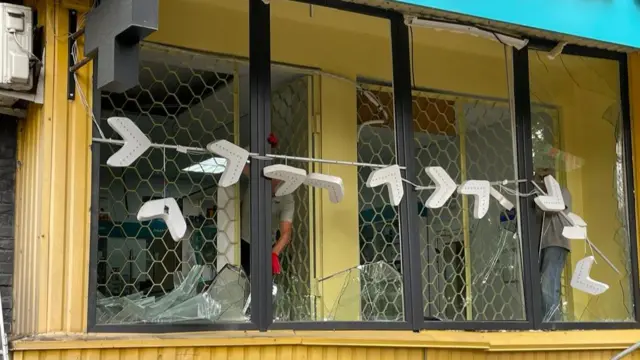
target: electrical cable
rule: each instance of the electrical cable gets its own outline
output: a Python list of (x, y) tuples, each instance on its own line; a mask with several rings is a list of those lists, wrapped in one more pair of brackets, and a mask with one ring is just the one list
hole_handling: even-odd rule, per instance
[(23, 53), (29, 56), (30, 59), (37, 61), (37, 63), (42, 64), (42, 61), (31, 52), (23, 47), (16, 35), (16, 33), (15, 29), (9, 29), (8, 31), (12, 36), (12, 37), (16, 44)]
[[(88, 103), (86, 96), (83, 91), (78, 79), (77, 72), (73, 72), (74, 82), (75, 80), (76, 90), (80, 97), (81, 102), (85, 108), (85, 110), (90, 116), (100, 135), (101, 139), (107, 139), (103, 131), (100, 126), (100, 125)], [(71, 54), (73, 58), (74, 63), (78, 62), (77, 61), (77, 55), (78, 51), (77, 40), (73, 42)]]

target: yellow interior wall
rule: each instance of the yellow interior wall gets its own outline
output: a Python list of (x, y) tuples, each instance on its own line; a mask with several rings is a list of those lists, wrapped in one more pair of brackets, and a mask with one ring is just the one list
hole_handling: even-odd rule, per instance
[[(634, 189), (638, 189), (640, 185), (640, 169), (638, 163), (638, 159), (640, 159), (640, 146), (637, 139), (640, 139), (640, 57), (640, 53), (637, 52), (628, 56), (629, 78), (629, 88), (630, 108), (632, 140), (632, 156), (634, 167)], [(635, 209), (636, 219), (635, 217), (636, 224), (640, 224), (640, 203), (635, 195)], [(639, 258), (640, 256), (640, 247), (637, 248)]]
[[(570, 69), (573, 77), (581, 80), (579, 87), (560, 69), (562, 62), (546, 60), (544, 69), (532, 60), (531, 69), (537, 74), (548, 72), (549, 76), (532, 78), (532, 90), (539, 101), (560, 107), (564, 150), (588, 160), (583, 168), (568, 174), (567, 180), (574, 199), (574, 211), (583, 216), (589, 224), (590, 237), (620, 269), (624, 269), (623, 254), (610, 246), (615, 204), (608, 191), (598, 189), (603, 184), (612, 184), (611, 166), (614, 138), (601, 138), (604, 124), (596, 118), (610, 105), (593, 90), (605, 85), (602, 78), (611, 79), (611, 65), (602, 61), (590, 62), (588, 66), (575, 66)], [(289, 1), (272, 2), (272, 61), (318, 68), (354, 79), (359, 76), (388, 82), (392, 80), (389, 28), (387, 21)], [(464, 35), (418, 28), (412, 28), (414, 79), (416, 86), (461, 93), (504, 98), (508, 98), (507, 73), (504, 50), (501, 44)], [(160, 3), (160, 30), (149, 37), (150, 41), (205, 51), (247, 57), (248, 53), (248, 1), (201, 0)], [(321, 260), (316, 260), (316, 270), (319, 278), (358, 264), (358, 219), (357, 178), (355, 168), (324, 165), (323, 172), (343, 177), (346, 198), (339, 204), (330, 204), (324, 195), (320, 208)], [(323, 76), (321, 107), (321, 157), (346, 160), (356, 160), (356, 99), (353, 84)], [(593, 277), (615, 285), (621, 278), (601, 261), (593, 270)], [(607, 304), (621, 304), (623, 293), (610, 291), (598, 298), (597, 307)], [(320, 290), (328, 307), (342, 284), (335, 283)], [(588, 302), (585, 294), (575, 292), (576, 312), (579, 316)], [(583, 248), (574, 240), (572, 262), (582, 259)], [(357, 312), (350, 308), (348, 312), (355, 316)]]
[[(617, 209), (614, 176), (616, 158), (614, 128), (602, 117), (609, 106), (620, 101), (618, 90), (618, 65), (612, 60), (586, 59), (564, 55), (562, 60), (548, 60), (544, 54), (530, 54), (531, 90), (535, 100), (558, 106), (560, 111), (561, 149), (584, 160), (583, 167), (565, 173), (568, 188), (572, 196), (572, 211), (581, 216), (587, 222), (589, 238), (612, 262), (623, 274), (617, 274), (598, 254), (590, 277), (610, 285), (611, 289), (596, 298), (578, 290), (573, 290), (573, 308), (575, 317), (581, 321), (624, 320), (629, 315), (623, 304), (623, 299), (628, 299), (630, 287), (625, 270), (626, 257), (623, 249), (615, 243), (613, 237), (620, 223), (616, 215)], [(571, 264), (573, 269), (577, 261), (592, 253), (580, 240), (572, 242)]]
[[(341, 177), (345, 187), (345, 198), (338, 204), (331, 203), (326, 192), (322, 192), (319, 215), (322, 219), (320, 240), (321, 260), (318, 264), (317, 277), (322, 278), (357, 265), (359, 260), (359, 250), (358, 211), (353, 209), (358, 209), (358, 178), (354, 167), (320, 164), (321, 172)], [(332, 159), (342, 159), (348, 161), (358, 161), (354, 141), (357, 135), (353, 121), (356, 117), (356, 94), (351, 84), (322, 75), (321, 82), (321, 111), (322, 115), (320, 152), (322, 157)], [(319, 290), (321, 312), (324, 318), (330, 313), (337, 320), (351, 320), (360, 313), (360, 301), (352, 301), (359, 298), (359, 288), (354, 284), (346, 288), (339, 305), (334, 303), (340, 298), (346, 275), (322, 282)]]

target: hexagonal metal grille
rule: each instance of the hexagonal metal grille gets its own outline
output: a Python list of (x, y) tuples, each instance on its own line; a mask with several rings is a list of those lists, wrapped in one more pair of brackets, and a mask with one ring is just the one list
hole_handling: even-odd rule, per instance
[[(274, 311), (274, 321), (306, 321), (311, 320), (314, 313), (313, 308), (314, 303), (310, 296), (310, 280), (312, 275), (310, 267), (310, 246), (312, 238), (310, 230), (310, 210), (312, 206), (309, 188), (303, 185), (294, 192), (295, 207), (292, 238), (290, 243), (281, 256), (283, 271), (275, 280), (279, 287), (277, 299)], [(310, 157), (309, 132), (309, 100), (308, 93), (312, 78), (308, 76), (303, 76), (272, 86), (272, 107), (271, 130), (278, 137), (279, 143), (274, 152), (280, 155), (303, 157)], [(307, 162), (295, 161), (281, 161), (281, 163), (311, 171), (311, 164)], [(275, 66), (274, 72), (278, 70)]]
[[(240, 269), (224, 265), (239, 265), (239, 186), (218, 189), (217, 183), (225, 162), (206, 153), (188, 153), (152, 147), (130, 166), (122, 168), (108, 167), (105, 160), (120, 147), (103, 143), (100, 147), (100, 213), (97, 270), (97, 286), (99, 302), (97, 313), (97, 324), (112, 324), (190, 320), (229, 321), (249, 321), (242, 312), (249, 285)], [(102, 112), (100, 122), (107, 138), (119, 138), (107, 124), (106, 119), (112, 116), (127, 116), (155, 143), (205, 148), (209, 142), (223, 139), (237, 143), (239, 136), (239, 96), (240, 79), (238, 68), (247, 64), (205, 55), (169, 49), (158, 51), (143, 47), (144, 51), (140, 65), (140, 85), (124, 93), (103, 93), (101, 100)], [(181, 241), (173, 241), (162, 221), (137, 222), (136, 215), (142, 204), (149, 199), (174, 197), (180, 206), (188, 226), (187, 236)]]
[[(455, 321), (519, 320), (524, 319), (524, 307), (521, 259), (521, 244), (518, 232), (518, 216), (510, 218), (503, 208), (493, 201), (485, 218), (477, 219), (470, 216), (473, 199), (455, 194), (441, 209), (421, 209), (419, 220), (419, 228), (422, 253), (422, 273), (425, 318), (430, 320)], [(418, 177), (419, 184), (431, 184), (424, 167), (441, 165), (458, 184), (466, 180), (517, 180), (517, 175), (512, 122), (507, 101), (486, 100), (469, 96), (444, 95), (432, 92), (413, 91), (414, 136), (416, 149), (416, 165), (419, 170)], [(423, 204), (430, 195), (431, 191), (423, 191), (418, 195)]]
[[(397, 208), (390, 204), (385, 187), (368, 188), (366, 184), (368, 177), (374, 169), (370, 167), (358, 167), (358, 177), (360, 264), (372, 270), (386, 264), (384, 272), (390, 276), (365, 276), (360, 273), (361, 313), (361, 321), (402, 321), (404, 316), (403, 307), (403, 287), (401, 281), (387, 280), (399, 278), (390, 274), (394, 272), (401, 273), (401, 253), (399, 223), (399, 214)], [(386, 165), (396, 164), (395, 125), (393, 111), (393, 97), (388, 88), (361, 83), (362, 88), (357, 91), (358, 132), (357, 155), (358, 162)]]

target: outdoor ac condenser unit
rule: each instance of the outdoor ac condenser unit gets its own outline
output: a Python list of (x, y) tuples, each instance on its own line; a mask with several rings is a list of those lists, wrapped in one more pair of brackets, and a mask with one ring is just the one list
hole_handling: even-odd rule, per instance
[(0, 26), (2, 32), (0, 38), (0, 88), (17, 91), (27, 91), (33, 89), (33, 74), (31, 70), (30, 62), (33, 50), (33, 23), (32, 12), (29, 7), (4, 3), (0, 3)]

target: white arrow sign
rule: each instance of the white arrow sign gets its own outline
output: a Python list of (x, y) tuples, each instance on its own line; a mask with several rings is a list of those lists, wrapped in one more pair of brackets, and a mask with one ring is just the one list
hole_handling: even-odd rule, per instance
[(574, 288), (592, 295), (599, 295), (605, 292), (609, 287), (607, 284), (594, 280), (590, 276), (590, 271), (595, 260), (594, 256), (589, 256), (578, 261), (571, 281), (571, 286)]
[(562, 234), (563, 236), (569, 239), (578, 239), (582, 240), (587, 239), (587, 223), (578, 215), (574, 213), (570, 212), (566, 214), (566, 218), (572, 226), (564, 226)]
[(129, 118), (123, 117), (111, 117), (107, 119), (108, 124), (120, 135), (120, 137), (124, 140), (125, 144), (107, 160), (107, 165), (114, 167), (125, 167), (130, 165), (144, 153), (151, 146), (151, 142), (147, 137)]
[(344, 187), (342, 179), (338, 177), (334, 176), (317, 173), (310, 173), (307, 177), (304, 183), (310, 186), (326, 189), (329, 194), (329, 200), (334, 203), (339, 203), (343, 199), (344, 193)]
[(565, 238), (570, 239), (583, 240), (587, 238), (587, 229), (586, 227), (574, 226), (565, 226), (563, 229), (562, 234)]
[(283, 181), (278, 185), (275, 196), (284, 196), (292, 193), (305, 182), (308, 173), (303, 169), (292, 167), (287, 165), (277, 164), (265, 167), (263, 171), (265, 177)]
[(174, 241), (179, 241), (186, 235), (187, 226), (184, 217), (175, 199), (173, 198), (165, 198), (148, 201), (142, 205), (137, 215), (137, 219), (140, 221), (147, 221), (155, 219), (162, 219), (166, 224), (170, 234)]
[(366, 186), (370, 188), (377, 187), (381, 185), (386, 185), (390, 202), (395, 206), (399, 205), (404, 195), (404, 191), (400, 169), (398, 165), (394, 165), (379, 169), (378, 169), (370, 173), (366, 183)]
[(578, 215), (572, 212), (570, 212), (566, 214), (569, 221), (573, 226), (586, 227), (587, 227), (587, 223)]
[(514, 208), (514, 204), (505, 197), (497, 190), (495, 188), (491, 187), (490, 189), (490, 193), (492, 197), (498, 201), (504, 208), (508, 210), (512, 210)]
[(458, 193), (466, 195), (472, 195), (474, 198), (474, 207), (473, 214), (474, 218), (479, 219), (483, 218), (486, 214), (489, 208), (490, 198), (490, 192), (491, 186), (489, 181), (481, 180), (470, 180), (466, 181), (458, 187)]
[(534, 199), (537, 206), (542, 210), (548, 212), (557, 212), (565, 210), (565, 205), (560, 185), (553, 176), (549, 175), (544, 178), (545, 183), (547, 191), (547, 196), (539, 196)]
[(426, 173), (436, 185), (436, 189), (429, 197), (425, 204), (427, 208), (441, 208), (453, 194), (457, 187), (456, 183), (453, 180), (442, 167), (426, 167), (425, 170)]
[(246, 150), (226, 140), (220, 140), (207, 144), (207, 150), (220, 156), (226, 159), (227, 161), (224, 171), (221, 176), (218, 186), (223, 187), (228, 187), (237, 183), (241, 177), (243, 169), (246, 164), (249, 157), (249, 152)]

